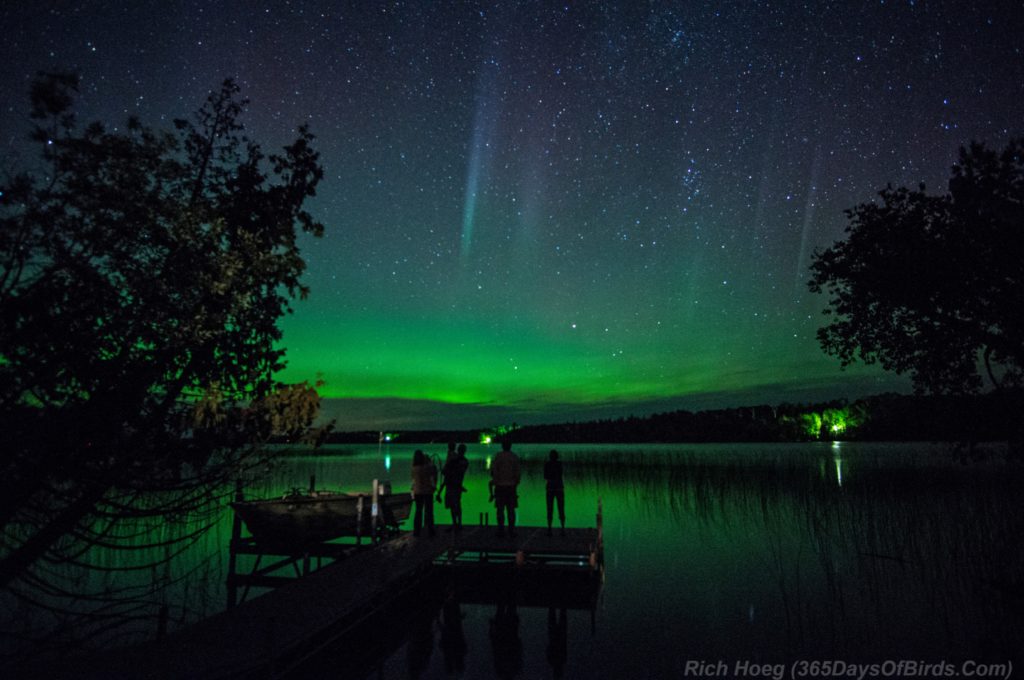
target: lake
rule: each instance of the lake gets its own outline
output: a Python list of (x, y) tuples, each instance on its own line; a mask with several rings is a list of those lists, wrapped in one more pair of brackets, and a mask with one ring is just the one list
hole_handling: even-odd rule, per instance
[[(1006, 663), (1024, 649), (1022, 515), (1022, 471), (997, 464), (961, 466), (946, 445), (825, 443), (792, 445), (558, 446), (566, 471), (568, 525), (593, 527), (599, 498), (604, 508), (606, 578), (591, 626), (591, 612), (568, 610), (564, 673), (571, 677), (682, 677), (691, 661), (725, 662), (732, 674), (737, 662), (776, 663), (800, 659), (882, 664), (887, 661)], [(349, 448), (330, 458), (297, 458), (290, 461), (291, 483), (277, 477), (278, 487), (302, 483), (312, 473), (322, 485), (354, 490), (372, 478), (391, 479), (397, 489), (407, 483), (413, 445), (380, 450)], [(424, 660), (423, 629), (372, 673), (375, 677), (446, 676), (441, 618), (430, 627), (434, 651)], [(466, 677), (492, 677), (496, 671), (491, 634), (497, 607), (475, 605), (462, 607)], [(524, 607), (517, 612), (523, 677), (550, 677), (556, 670), (549, 662), (549, 610)], [(521, 524), (545, 524), (543, 465), (550, 446), (516, 446), (525, 463), (518, 518)], [(495, 449), (471, 445), (464, 503), (467, 523), (492, 510), (486, 500), (487, 464)], [(448, 521), (442, 505), (436, 505), (437, 520)], [(442, 457), (443, 445), (423, 448)]]
[[(820, 676), (825, 660), (832, 676), (947, 676), (1004, 677), (1000, 664), (1019, 663), (1024, 643), (1023, 469), (996, 459), (961, 466), (948, 445), (839, 443), (769, 444), (556, 446), (565, 466), (568, 526), (593, 527), (600, 498), (605, 530), (605, 582), (593, 610), (519, 607), (510, 612), (494, 605), (462, 604), (443, 612), (437, 597), (429, 597), (394, 631), (398, 639), (373, 668), (345, 668), (346, 649), (330, 649), (321, 665), (370, 677), (637, 677), (776, 677), (781, 666), (786, 678)], [(246, 490), (250, 497), (276, 496), (316, 476), (318, 487), (350, 491), (367, 490), (372, 479), (390, 479), (396, 490), (408, 488), (413, 445), (334, 446), (317, 455), (291, 455), (268, 479)], [(170, 600), (172, 612), (185, 606), (193, 618), (223, 607), (230, 519), (229, 512), (184, 562), (195, 575)], [(545, 524), (543, 465), (551, 446), (514, 446), (524, 461), (518, 520), (523, 525)], [(463, 514), (468, 525), (493, 508), (487, 502), (488, 465), (497, 448), (470, 444)], [(448, 523), (447, 513), (440, 503), (434, 507), (439, 524)], [(421, 447), (429, 454), (444, 456), (444, 445)]]

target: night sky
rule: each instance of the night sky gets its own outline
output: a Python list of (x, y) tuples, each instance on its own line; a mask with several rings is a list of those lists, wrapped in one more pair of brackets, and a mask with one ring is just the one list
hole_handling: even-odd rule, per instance
[(118, 125), (131, 113), (158, 127), (193, 111), (224, 77), (234, 77), (252, 102), (244, 120), (249, 134), (270, 151), (291, 140), (304, 121), (316, 135), (326, 175), (310, 208), (327, 229), (324, 239), (302, 241), (312, 295), (284, 323), (288, 382), (325, 376), (326, 407), (342, 428), (468, 427), (845, 397), (908, 389), (908, 382), (872, 368), (840, 369), (813, 338), (826, 301), (805, 288), (812, 252), (843, 237), (844, 209), (870, 199), (889, 182), (943, 191), (959, 146), (976, 138), (997, 147), (1024, 133), (1024, 22), (1020, 4), (897, 2), (588, 3), (212, 2), (177, 1), (65, 2), (3, 2), (0, 92), (4, 171), (26, 166), (27, 88), (35, 70), (76, 70), (84, 80), (79, 117)]

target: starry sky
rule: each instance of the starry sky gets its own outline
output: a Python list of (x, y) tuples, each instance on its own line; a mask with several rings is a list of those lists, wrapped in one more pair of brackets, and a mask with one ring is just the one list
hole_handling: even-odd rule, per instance
[(74, 69), (83, 77), (80, 119), (120, 123), (130, 114), (159, 127), (196, 109), (224, 77), (234, 77), (252, 103), (244, 120), (249, 134), (271, 151), (294, 138), (298, 123), (310, 124), (326, 174), (310, 209), (327, 228), (323, 239), (302, 241), (311, 294), (283, 323), (289, 382), (324, 377), (325, 409), (343, 429), (455, 428), (637, 415), (660, 411), (816, 400), (909, 390), (907, 381), (869, 366), (841, 370), (814, 340), (825, 301), (805, 288), (812, 253), (843, 237), (844, 209), (870, 199), (889, 182), (943, 191), (959, 146), (975, 138), (996, 147), (1024, 133), (1024, 22), (1019, 3), (894, 1), (876, 2), (227, 2), (183, 0), (55, 1), (6, 3), (0, 9), (0, 95), (4, 172), (23, 166), (28, 84), (36, 70)]

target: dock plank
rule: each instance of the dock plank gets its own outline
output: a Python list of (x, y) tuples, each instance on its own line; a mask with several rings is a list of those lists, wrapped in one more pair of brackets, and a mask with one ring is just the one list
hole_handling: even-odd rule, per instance
[(596, 529), (566, 529), (564, 536), (556, 529), (551, 536), (547, 536), (547, 529), (540, 527), (517, 527), (515, 537), (507, 535), (499, 536), (495, 527), (470, 527), (445, 539), (451, 548), (474, 552), (501, 553), (515, 553), (519, 551), (529, 554), (558, 554), (587, 555), (596, 548), (598, 533)]

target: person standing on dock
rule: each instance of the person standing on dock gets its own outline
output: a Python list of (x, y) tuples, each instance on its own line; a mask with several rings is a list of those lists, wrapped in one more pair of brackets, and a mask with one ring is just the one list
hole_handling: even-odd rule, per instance
[(521, 478), (520, 461), (517, 455), (511, 451), (511, 441), (507, 437), (502, 439), (502, 450), (495, 457), (491, 465), (491, 478), (494, 488), (494, 495), (499, 536), (504, 535), (504, 524), (507, 516), (510, 536), (515, 536), (515, 510), (517, 506), (517, 488)]
[(549, 459), (544, 466), (544, 477), (546, 481), (546, 500), (547, 532), (550, 537), (552, 533), (553, 505), (557, 502), (559, 516), (561, 527), (561, 534), (565, 536), (565, 506), (563, 472), (562, 464), (558, 457), (558, 452), (552, 448), (549, 454)]
[(415, 511), (413, 523), (413, 536), (419, 536), (424, 523), (429, 536), (433, 537), (436, 533), (434, 524), (433, 505), (433, 496), (437, 481), (437, 468), (425, 455), (422, 450), (417, 449), (414, 453), (412, 469), (412, 490), (415, 506)]
[(444, 503), (451, 513), (452, 525), (451, 530), (458, 532), (462, 526), (462, 516), (461, 497), (464, 491), (463, 484), (464, 478), (468, 468), (468, 462), (466, 458), (466, 444), (459, 444), (457, 450), (452, 443), (452, 450), (442, 469), (442, 480), (437, 492), (437, 501), (441, 500), (442, 491), (445, 492)]

